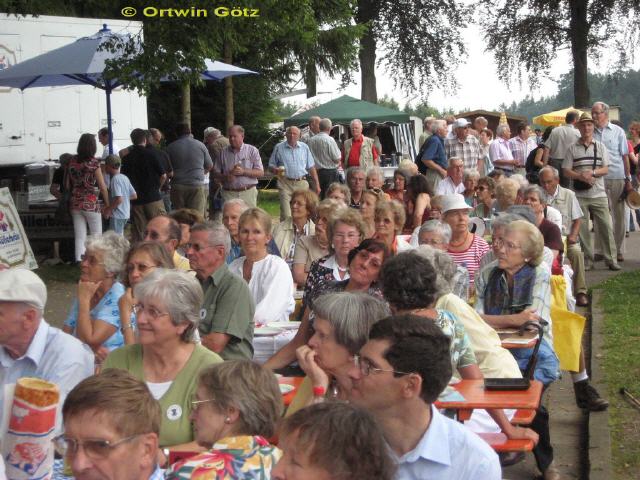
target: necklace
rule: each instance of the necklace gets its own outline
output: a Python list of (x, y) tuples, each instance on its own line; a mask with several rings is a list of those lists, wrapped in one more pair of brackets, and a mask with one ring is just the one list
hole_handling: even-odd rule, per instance
[(338, 271), (343, 272), (343, 273), (348, 271), (348, 267), (344, 267), (344, 268), (339, 265), (338, 266), (337, 265)]
[(468, 238), (469, 234), (468, 230), (467, 232), (466, 230), (464, 238), (461, 243), (455, 243), (455, 244), (451, 242), (449, 244), (450, 247), (459, 247), (465, 244)]

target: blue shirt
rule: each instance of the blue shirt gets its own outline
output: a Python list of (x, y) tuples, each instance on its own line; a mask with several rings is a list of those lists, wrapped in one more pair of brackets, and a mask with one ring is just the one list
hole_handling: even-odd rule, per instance
[[(120, 315), (118, 303), (119, 299), (125, 292), (125, 288), (123, 284), (119, 282), (115, 282), (110, 289), (90, 312), (91, 319), (100, 320), (112, 325), (116, 328), (116, 332), (102, 344), (111, 351), (124, 345), (124, 339), (120, 329)], [(69, 314), (65, 321), (64, 325), (72, 328), (75, 334), (77, 324), (79, 303), (75, 298)]]
[(491, 447), (477, 435), (463, 425), (442, 415), (431, 405), (432, 420), (427, 430), (414, 449), (401, 457), (397, 457), (396, 453), (391, 451), (392, 456), (399, 465), (394, 480), (446, 479), (451, 480), (501, 480), (502, 476), (498, 457)]
[(314, 159), (308, 146), (302, 142), (298, 142), (295, 147), (291, 147), (286, 140), (276, 145), (269, 160), (269, 167), (278, 168), (276, 167), (285, 166), (285, 177), (298, 179), (306, 176), (308, 169), (315, 167)]
[(431, 136), (426, 140), (425, 149), (421, 158), (417, 162), (420, 173), (425, 174), (427, 170), (426, 166), (423, 162), (423, 160), (432, 160), (446, 170), (448, 166), (444, 146), (444, 140), (436, 134)]
[(608, 174), (604, 178), (610, 180), (620, 180), (625, 178), (624, 163), (623, 156), (629, 154), (626, 134), (622, 128), (609, 122), (603, 129), (595, 128), (593, 138), (603, 143), (607, 149), (609, 154)]
[(120, 173), (111, 178), (109, 193), (111, 203), (115, 197), (122, 197), (122, 201), (114, 211), (113, 209), (112, 217), (118, 219), (130, 219), (130, 197), (136, 194), (136, 192), (127, 176)]
[(22, 357), (14, 359), (6, 352), (4, 348), (0, 346), (0, 412), (4, 411), (4, 385), (16, 383), (19, 378), (26, 377), (36, 377), (56, 384), (60, 390), (60, 406), (64, 401), (66, 396), (80, 381), (94, 373), (94, 356), (90, 349), (84, 345), (77, 339), (50, 325), (42, 318), (26, 352)]

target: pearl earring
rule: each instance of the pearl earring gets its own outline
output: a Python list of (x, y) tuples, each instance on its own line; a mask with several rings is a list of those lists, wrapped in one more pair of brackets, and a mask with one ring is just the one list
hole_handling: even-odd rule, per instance
[(227, 424), (231, 423), (231, 421), (230, 417), (226, 417), (225, 419), (225, 423), (227, 423)]

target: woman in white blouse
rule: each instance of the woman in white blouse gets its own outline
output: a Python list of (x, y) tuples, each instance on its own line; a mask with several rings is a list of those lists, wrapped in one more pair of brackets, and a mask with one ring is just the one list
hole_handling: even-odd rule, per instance
[(271, 239), (271, 218), (264, 210), (257, 208), (250, 208), (241, 215), (239, 221), (239, 240), (244, 256), (236, 259), (229, 266), (230, 270), (240, 276), (247, 282), (256, 306), (254, 318), (256, 325), (260, 326), (270, 322), (287, 321), (295, 306), (294, 297), (294, 285), (292, 275), (288, 265), (282, 258), (268, 253), (267, 246)]

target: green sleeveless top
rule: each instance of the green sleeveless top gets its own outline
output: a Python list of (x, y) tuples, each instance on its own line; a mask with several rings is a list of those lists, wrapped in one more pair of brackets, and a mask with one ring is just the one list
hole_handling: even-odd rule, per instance
[[(196, 345), (191, 357), (173, 381), (169, 389), (159, 400), (161, 411), (161, 423), (159, 443), (161, 448), (190, 442), (194, 440), (193, 428), (189, 418), (191, 411), (191, 400), (196, 391), (199, 371), (211, 365), (222, 362), (221, 357), (201, 345)], [(145, 381), (142, 361), (143, 357), (142, 346), (138, 344), (133, 344), (114, 350), (107, 358), (102, 369), (115, 368), (126, 370), (140, 380)]]

